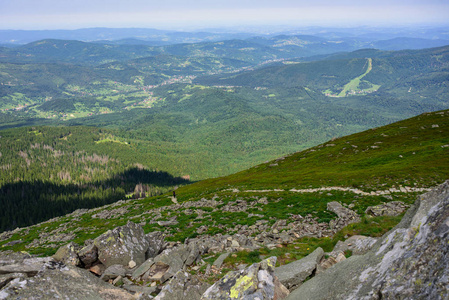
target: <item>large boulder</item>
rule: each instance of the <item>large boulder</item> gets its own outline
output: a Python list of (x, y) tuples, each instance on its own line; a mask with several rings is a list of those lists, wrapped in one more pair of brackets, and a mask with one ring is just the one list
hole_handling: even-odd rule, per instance
[(320, 262), (324, 255), (323, 249), (319, 247), (309, 255), (297, 261), (281, 266), (277, 268), (274, 273), (278, 278), (281, 283), (289, 290), (292, 291), (302, 284), (308, 277), (315, 273), (317, 266)]
[(154, 258), (150, 258), (134, 270), (132, 277), (137, 280), (139, 279), (147, 281), (157, 281), (164, 282), (174, 276), (178, 271), (183, 269), (187, 266), (191, 266), (201, 258), (199, 250), (196, 244), (193, 243), (188, 245), (184, 244), (176, 247), (165, 250)]
[(81, 247), (77, 244), (73, 242), (71, 242), (66, 245), (59, 248), (55, 254), (54, 253), (53, 258), (57, 261), (62, 262), (69, 265), (77, 266), (81, 265), (81, 263), (78, 255), (78, 251), (79, 251)]
[(174, 276), (169, 283), (164, 286), (160, 293), (156, 296), (155, 300), (199, 300), (204, 292), (206, 291), (209, 285), (205, 283), (200, 281), (197, 276), (193, 276), (184, 271), (180, 270)]
[(98, 250), (96, 246), (93, 244), (91, 244), (84, 247), (78, 251), (78, 256), (82, 264), (85, 268), (90, 268), (98, 259)]
[(146, 259), (151, 258), (153, 258), (159, 254), (165, 249), (166, 245), (166, 244), (164, 240), (164, 235), (163, 233), (159, 231), (154, 231), (156, 232), (151, 232), (145, 235), (148, 241), (149, 246), (146, 252)]
[(98, 260), (107, 267), (117, 264), (128, 266), (131, 260), (133, 261), (138, 265), (142, 264), (145, 260), (145, 254), (149, 246), (149, 244), (142, 227), (132, 222), (128, 222), (127, 224), (108, 231), (94, 240), (94, 244), (98, 251)]
[[(71, 299), (106, 299), (110, 300), (129, 299), (134, 299), (133, 295), (121, 289), (115, 287), (102, 281), (88, 271), (77, 267), (56, 262), (50, 258), (40, 259), (34, 258), (25, 260), (20, 263), (27, 267), (16, 268), (17, 262), (4, 263), (3, 273), (8, 265), (10, 270), (18, 271), (27, 274), (27, 276), (17, 276), (14, 278), (9, 278), (7, 283), (0, 289), (0, 299), (54, 299), (58, 298)], [(12, 277), (13, 273), (6, 273)]]
[(283, 299), (288, 294), (288, 290), (278, 281), (274, 275), (274, 270), (276, 261), (276, 257), (271, 257), (261, 262), (254, 264), (243, 270), (230, 272), (217, 282), (206, 290), (206, 292), (202, 295), (201, 300), (214, 299), (214, 300), (241, 299), (245, 300), (256, 299), (264, 300), (273, 299)]
[(363, 255), (352, 256), (313, 278), (291, 293), (288, 299), (402, 299), (449, 299), (449, 253), (448, 249), (449, 239), (449, 180), (433, 190), (419, 197), (396, 227), (381, 238), (370, 251)]

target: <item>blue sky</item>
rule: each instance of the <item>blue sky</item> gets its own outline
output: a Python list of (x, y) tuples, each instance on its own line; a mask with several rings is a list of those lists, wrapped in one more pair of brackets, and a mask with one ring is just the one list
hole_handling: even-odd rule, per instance
[(315, 0), (311, 1), (297, 0), (194, 0), (37, 0), (0, 0), (0, 29), (71, 29), (91, 27), (145, 27), (173, 29), (249, 25), (330, 26), (344, 26), (373, 25), (388, 26), (422, 24), (449, 24), (449, 0)]

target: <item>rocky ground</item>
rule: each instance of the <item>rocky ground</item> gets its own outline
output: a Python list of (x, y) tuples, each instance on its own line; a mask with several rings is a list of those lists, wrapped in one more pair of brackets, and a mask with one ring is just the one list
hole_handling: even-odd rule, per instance
[[(70, 242), (59, 249), (52, 257), (40, 258), (21, 253), (3, 251), (0, 258), (0, 299), (14, 298), (43, 299), (57, 297), (75, 299), (244, 299), (386, 299), (396, 299), (400, 295), (408, 295), (407, 299), (419, 299), (429, 296), (433, 299), (445, 299), (449, 296), (447, 290), (448, 267), (449, 209), (449, 183), (448, 182), (422, 196), (408, 212), (401, 223), (393, 230), (379, 240), (363, 236), (352, 236), (343, 242), (339, 242), (331, 252), (326, 253), (319, 247), (303, 259), (275, 268), (276, 257), (270, 257), (249, 266), (242, 264), (214, 283), (209, 280), (223, 271), (223, 261), (238, 251), (252, 251), (261, 247), (272, 247), (291, 242), (301, 234), (330, 235), (352, 222), (357, 222), (361, 219), (353, 210), (337, 202), (329, 202), (326, 208), (336, 214), (337, 218), (329, 223), (320, 224), (311, 216), (297, 216), (293, 222), (288, 223), (281, 220), (270, 226), (262, 222), (254, 228), (241, 228), (239, 233), (231, 235), (203, 235), (188, 239), (183, 243), (167, 242), (163, 232), (153, 232), (145, 234), (141, 224), (129, 222), (80, 245)], [(399, 213), (407, 207), (402, 202), (390, 202), (374, 207), (367, 207), (366, 213), (377, 215)], [(204, 207), (210, 200), (204, 199), (188, 207)], [(224, 205), (222, 209), (245, 209), (245, 203), (238, 206)], [(217, 257), (212, 263), (205, 262), (210, 256)], [(108, 218), (100, 212), (95, 217)], [(347, 259), (345, 254), (349, 250), (352, 256)], [(263, 229), (253, 236), (248, 233)], [(54, 238), (50, 235), (45, 235), (46, 240)]]

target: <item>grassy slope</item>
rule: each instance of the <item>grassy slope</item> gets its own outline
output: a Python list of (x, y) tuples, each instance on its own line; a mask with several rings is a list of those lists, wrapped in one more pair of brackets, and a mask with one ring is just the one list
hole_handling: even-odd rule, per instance
[[(232, 187), (242, 189), (282, 189), (330, 186), (345, 186), (362, 187), (367, 191), (402, 185), (406, 186), (429, 187), (442, 182), (449, 177), (449, 172), (447, 168), (449, 157), (449, 147), (445, 146), (449, 144), (449, 110), (438, 112), (428, 113), (409, 119), (378, 128), (347, 136), (289, 156), (282, 160), (272, 161), (229, 176), (206, 180), (183, 188), (179, 193), (195, 194)], [(279, 166), (271, 167), (275, 162)]]

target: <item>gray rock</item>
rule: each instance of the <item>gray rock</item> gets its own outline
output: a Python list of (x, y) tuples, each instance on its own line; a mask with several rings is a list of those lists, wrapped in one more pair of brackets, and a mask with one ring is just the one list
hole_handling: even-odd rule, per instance
[(352, 251), (352, 255), (362, 255), (369, 251), (374, 245), (378, 239), (370, 237), (358, 235), (355, 235), (350, 237), (344, 241), (338, 241), (332, 252), (337, 256), (339, 252), (344, 252), (348, 250)]
[(137, 268), (136, 268), (132, 274), (132, 278), (135, 280), (136, 280), (146, 273), (149, 269), (153, 266), (154, 262), (152, 258), (151, 258), (147, 260)]
[(377, 238), (367, 237), (363, 238), (360, 238), (356, 240), (352, 243), (348, 245), (348, 249), (351, 250), (353, 255), (362, 255), (366, 253), (371, 249), (372, 249), (375, 244), (378, 240)]
[(71, 242), (59, 248), (55, 254), (54, 253), (53, 258), (57, 261), (59, 261), (69, 265), (77, 266), (81, 265), (80, 258), (79, 260), (78, 252), (81, 247), (77, 244), (73, 242)]
[(334, 202), (329, 202), (327, 205), (327, 210), (328, 210), (335, 213), (340, 218), (358, 218), (357, 214), (355, 212), (348, 208), (343, 207), (339, 202), (333, 201)]
[(236, 299), (255, 300), (257, 299), (262, 300), (275, 299), (275, 294), (278, 299), (282, 299), (289, 293), (284, 286), (282, 289), (282, 284), (278, 281), (274, 275), (274, 269), (276, 261), (276, 257), (271, 257), (263, 261), (252, 265), (245, 270), (230, 272), (217, 282), (206, 290), (206, 292), (202, 295), (201, 300), (211, 299), (218, 300)]
[(193, 276), (184, 271), (180, 270), (174, 276), (169, 283), (165, 285), (161, 291), (155, 298), (155, 300), (199, 300), (201, 296), (207, 289), (209, 285), (205, 283), (200, 281), (197, 276)]
[[(164, 270), (164, 265), (169, 266), (165, 270), (165, 272), (159, 281), (163, 282), (167, 280), (176, 274), (180, 270), (184, 267), (184, 263), (188, 255), (188, 251), (187, 246), (183, 245), (174, 249), (168, 249), (164, 250), (161, 254), (154, 258), (155, 263), (158, 263), (159, 269)], [(161, 270), (156, 273), (161, 274)]]
[(134, 299), (132, 295), (125, 291), (104, 282), (90, 273), (86, 270), (72, 266), (67, 266), (50, 260), (45, 264), (33, 278), (16, 278), (8, 283), (0, 292), (0, 299), (28, 299), (32, 300), (36, 299), (54, 299), (58, 298), (62, 299), (106, 299), (110, 300), (115, 299)]
[(54, 260), (49, 257), (44, 258), (29, 258), (21, 260), (2, 261), (0, 268), (0, 274), (17, 273), (21, 273), (25, 274), (29, 277), (35, 276), (38, 272), (44, 268), (47, 263), (48, 263)]
[(78, 256), (85, 268), (90, 268), (98, 259), (98, 251), (97, 247), (93, 244), (84, 247), (78, 252)]
[(407, 208), (408, 206), (404, 203), (400, 201), (392, 201), (387, 203), (374, 206), (370, 206), (365, 210), (365, 214), (372, 216), (395, 216), (399, 215), (404, 212)]
[(146, 259), (153, 258), (159, 254), (165, 249), (166, 245), (164, 239), (164, 235), (162, 232), (156, 231), (155, 232), (151, 232), (147, 234), (146, 235), (146, 239), (148, 240), (149, 246), (146, 252)]
[(0, 275), (0, 289), (1, 289), (6, 285), (13, 280), (17, 278), (22, 279), (27, 277), (27, 275), (23, 273), (10, 273), (6, 274)]
[(322, 248), (318, 248), (307, 256), (297, 261), (281, 266), (276, 269), (274, 273), (278, 278), (281, 283), (289, 290), (292, 291), (302, 284), (304, 281), (306, 279), (314, 273), (317, 267), (324, 255), (324, 252)]
[(447, 246), (449, 242), (449, 180), (443, 184), (418, 198), (413, 206), (409, 209), (401, 222), (392, 230), (383, 236), (370, 251), (363, 255), (352, 256), (310, 280), (305, 283), (291, 294), (287, 299), (449, 299), (449, 291), (446, 286), (449, 286), (449, 254)]
[(142, 295), (151, 296), (152, 293), (156, 292), (157, 288), (158, 287), (150, 287), (134, 285), (125, 284), (122, 288), (134, 294), (139, 294), (140, 297), (144, 296)]
[(213, 266), (217, 267), (215, 268), (220, 268), (222, 265), (224, 261), (230, 254), (231, 253), (224, 253), (222, 254), (214, 261)]
[(116, 264), (120, 264), (126, 267), (132, 259), (138, 265), (142, 264), (145, 260), (145, 254), (148, 248), (148, 241), (141, 226), (129, 221), (125, 226), (118, 227), (103, 234), (94, 240), (94, 244), (98, 250), (98, 259), (107, 267)]
[(171, 269), (170, 271), (170, 265), (166, 264), (162, 262), (158, 261), (152, 265), (150, 269), (146, 272), (144, 276), (143, 276), (145, 280), (156, 281), (164, 282), (174, 275), (173, 274)]
[(176, 219), (176, 217), (174, 217), (169, 220), (165, 221), (158, 221), (157, 224), (161, 226), (170, 226), (177, 225), (179, 223)]
[(109, 281), (109, 280), (117, 278), (119, 276), (124, 277), (126, 273), (126, 272), (125, 268), (121, 265), (113, 265), (106, 268), (106, 269), (102, 274), (100, 278), (101, 279), (104, 281)]

